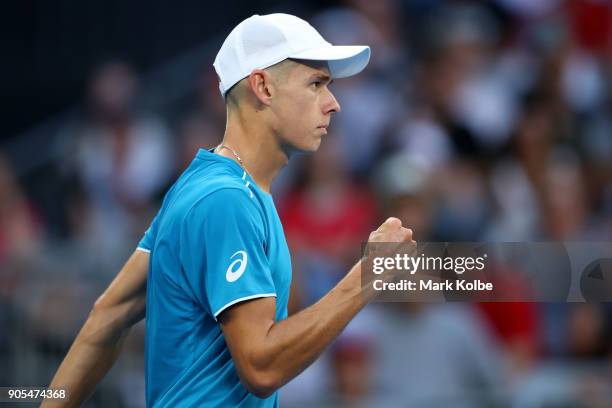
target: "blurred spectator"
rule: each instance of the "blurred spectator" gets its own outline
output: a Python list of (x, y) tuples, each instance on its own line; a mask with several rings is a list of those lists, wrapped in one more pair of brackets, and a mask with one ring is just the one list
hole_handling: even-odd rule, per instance
[(539, 212), (538, 202), (533, 187), (530, 183), (523, 167), (514, 159), (506, 159), (493, 166), (490, 176), (490, 188), (494, 202), (494, 215), (484, 236), (488, 241), (499, 242), (516, 242), (535, 238), (538, 232)]
[(570, 152), (557, 150), (551, 155), (548, 168), (545, 174), (544, 201), (543, 216), (546, 223), (546, 235), (554, 240), (565, 241), (575, 241), (587, 239), (589, 226), (587, 216), (590, 205), (587, 201), (584, 185), (581, 181), (582, 177), (580, 162), (576, 156)]
[(42, 247), (43, 225), (35, 207), (28, 199), (21, 187), (8, 159), (0, 151), (0, 358), (3, 368), (0, 374), (0, 383), (8, 385), (15, 381), (14, 370), (15, 365), (19, 358), (15, 353), (14, 345), (18, 335), (19, 329), (24, 322), (20, 318), (19, 308), (15, 306), (19, 297), (19, 288), (24, 286), (28, 279), (33, 261)]
[(488, 198), (487, 186), (482, 172), (475, 162), (466, 160), (457, 160), (441, 170), (441, 174), (438, 180), (437, 189), (440, 195), (440, 209), (436, 219), (435, 233), (434, 237), (441, 241), (478, 241), (484, 234), (488, 220), (492, 211), (491, 204)]
[(493, 336), (499, 343), (503, 350), (503, 356), (506, 360), (507, 366), (506, 379), (509, 383), (513, 383), (531, 372), (537, 364), (540, 355), (542, 330), (541, 325), (540, 312), (538, 304), (525, 302), (491, 302), (487, 303), (479, 303), (478, 308)]
[(447, 165), (454, 158), (454, 149), (447, 130), (433, 117), (432, 113), (428, 108), (413, 108), (412, 114), (408, 115), (400, 124), (393, 142), (397, 147), (400, 150), (424, 167), (431, 171), (442, 168)]
[(407, 154), (399, 153), (383, 161), (375, 173), (371, 182), (377, 193), (382, 213), (389, 216), (393, 215), (401, 220), (403, 224), (410, 227), (413, 231), (415, 239), (422, 242), (426, 242), (432, 239), (433, 221), (436, 209), (434, 201), (433, 178), (435, 173), (420, 161), (412, 158)]
[(337, 405), (350, 406), (353, 401), (358, 401), (368, 395), (370, 391), (370, 373), (373, 362), (373, 357), (370, 349), (370, 345), (358, 339), (340, 339), (335, 345), (332, 351), (332, 369), (334, 381), (334, 388), (339, 400), (344, 401)]
[(200, 148), (209, 149), (214, 147), (220, 144), (223, 137), (223, 129), (207, 116), (201, 113), (193, 113), (183, 119), (179, 127), (178, 136), (179, 148), (177, 164), (178, 168), (176, 169), (177, 173), (182, 172), (191, 162)]
[[(15, 267), (12, 263), (32, 257), (39, 248), (42, 235), (42, 223), (33, 204), (29, 202), (21, 188), (8, 160), (0, 154), (0, 270), (5, 278), (7, 271), (10, 272), (11, 267)], [(0, 291), (4, 290), (4, 285), (0, 285)]]
[(580, 304), (573, 307), (570, 311), (567, 330), (568, 332), (568, 352), (570, 357), (582, 359), (593, 360), (600, 358), (604, 358), (610, 351), (610, 344), (608, 343), (610, 339), (610, 314), (606, 315), (605, 311), (601, 306), (593, 304)]
[(466, 407), (481, 406), (495, 406), (504, 384), (504, 370), (499, 347), (490, 336), (486, 327), (470, 305), (464, 304), (435, 304), (394, 303), (384, 305), (384, 313), (380, 314), (375, 333), (382, 333), (377, 337), (376, 354), (372, 357), (379, 393), (377, 406), (405, 406), (409, 407), (440, 406)]
[(85, 240), (94, 240), (98, 247), (103, 246), (112, 251), (115, 246), (138, 237), (147, 226), (151, 212), (145, 211), (153, 198), (169, 183), (175, 167), (172, 146), (168, 131), (157, 117), (137, 115), (132, 104), (137, 91), (137, 79), (131, 68), (121, 61), (113, 61), (98, 67), (91, 80), (85, 114), (80, 122), (65, 133), (63, 142), (66, 156), (65, 170), (68, 175), (74, 174), (84, 193), (80, 214), (87, 218), (79, 220), (87, 227), (79, 229), (86, 232)]

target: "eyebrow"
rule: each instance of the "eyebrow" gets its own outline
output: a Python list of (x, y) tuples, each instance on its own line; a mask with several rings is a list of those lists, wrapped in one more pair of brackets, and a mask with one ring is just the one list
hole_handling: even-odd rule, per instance
[(311, 80), (318, 79), (324, 81), (328, 83), (328, 85), (332, 83), (333, 81), (333, 80), (329, 75), (322, 73), (316, 73), (311, 76)]

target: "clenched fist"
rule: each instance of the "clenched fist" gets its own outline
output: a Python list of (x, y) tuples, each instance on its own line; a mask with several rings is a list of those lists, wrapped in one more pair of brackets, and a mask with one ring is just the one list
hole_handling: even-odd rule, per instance
[(377, 242), (384, 243), (394, 243), (415, 242), (412, 238), (413, 232), (411, 229), (403, 227), (400, 219), (394, 217), (390, 217), (376, 230), (369, 235), (368, 243), (373, 243)]
[(413, 239), (413, 231), (409, 228), (403, 227), (400, 219), (394, 217), (390, 217), (376, 230), (370, 234), (362, 259), (362, 292), (369, 301), (380, 293), (372, 290), (372, 281), (377, 280), (384, 282), (391, 282), (400, 276), (403, 271), (394, 268), (388, 270), (382, 274), (373, 273), (372, 263), (375, 258), (395, 258), (406, 254), (410, 256), (416, 256), (416, 244)]

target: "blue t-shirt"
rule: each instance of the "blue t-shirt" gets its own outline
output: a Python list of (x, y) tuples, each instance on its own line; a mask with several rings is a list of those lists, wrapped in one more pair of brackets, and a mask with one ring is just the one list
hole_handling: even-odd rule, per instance
[(276, 320), (286, 319), (291, 277), (291, 261), (283, 230), (271, 196), (259, 189), (249, 175), (233, 160), (201, 149), (193, 161), (167, 193), (160, 210), (138, 246), (139, 250), (150, 252), (147, 292), (145, 368), (147, 407), (278, 407), (278, 393), (266, 399), (257, 398), (241, 384), (217, 318), (222, 311), (239, 302), (260, 297), (276, 297)]

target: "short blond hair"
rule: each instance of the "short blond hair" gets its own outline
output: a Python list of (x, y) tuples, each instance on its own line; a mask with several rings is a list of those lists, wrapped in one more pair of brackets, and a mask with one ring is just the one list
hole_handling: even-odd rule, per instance
[[(286, 59), (265, 69), (267, 71), (272, 74), (275, 81), (282, 82), (286, 81), (290, 73), (299, 63), (291, 59)], [(225, 96), (226, 104), (227, 108), (237, 108), (244, 95), (247, 88), (248, 77), (241, 80), (229, 89)]]

